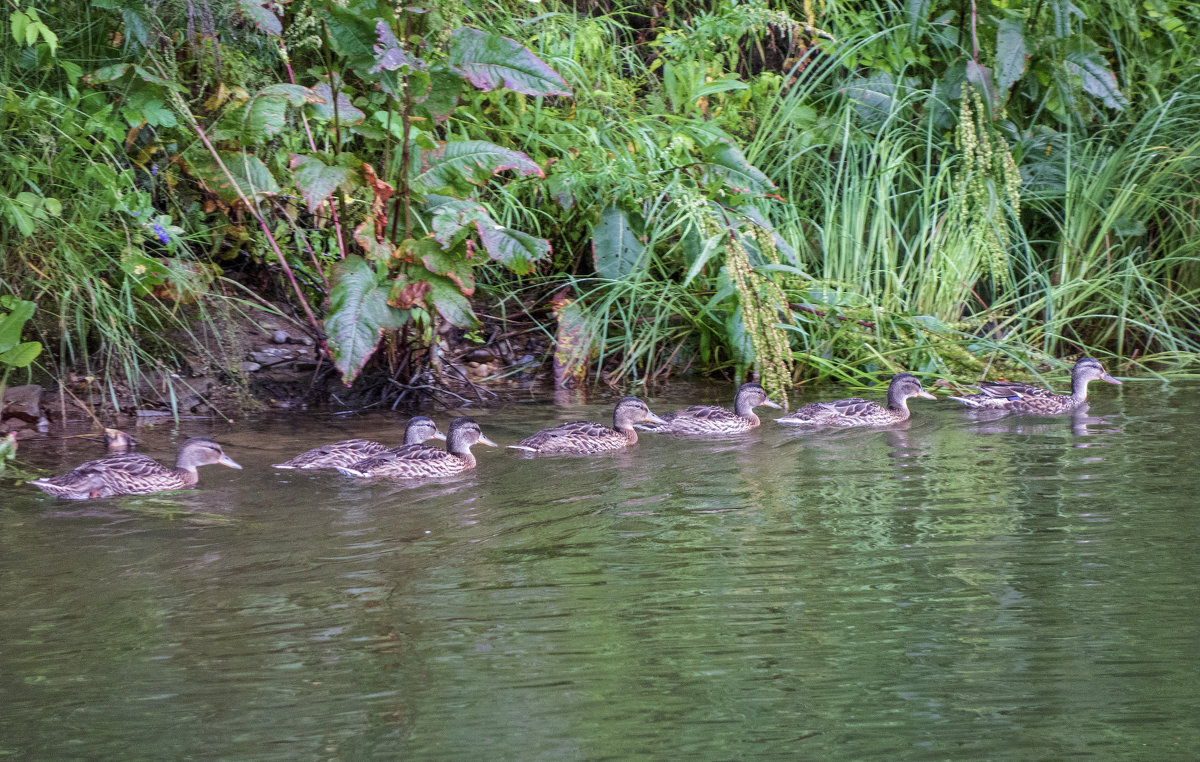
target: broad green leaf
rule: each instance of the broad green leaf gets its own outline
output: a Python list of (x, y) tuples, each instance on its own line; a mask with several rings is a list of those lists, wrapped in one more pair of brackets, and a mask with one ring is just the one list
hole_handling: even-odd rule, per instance
[(381, 19), (376, 24), (378, 42), (373, 49), (376, 56), (376, 64), (370, 69), (370, 73), (377, 73), (384, 70), (391, 71), (400, 69), (417, 70), (425, 68), (425, 63), (417, 57), (412, 55), (401, 46), (400, 42), (385, 21)]
[(865, 77), (855, 77), (845, 87), (846, 96), (855, 104), (855, 111), (859, 119), (866, 127), (878, 129), (889, 116), (894, 108), (897, 85), (896, 78), (888, 72), (880, 71)]
[(376, 41), (375, 29), (371, 21), (361, 13), (344, 8), (335, 3), (331, 3), (326, 6), (324, 19), (328, 30), (330, 43), (336, 53), (345, 58), (355, 67), (365, 70), (374, 64), (375, 60), (374, 46)]
[(374, 268), (359, 256), (351, 255), (334, 265), (331, 277), (330, 306), (324, 321), (324, 327), (334, 364), (342, 374), (344, 384), (351, 385), (377, 346), (383, 331), (401, 327), (405, 317), (387, 304), (388, 286), (379, 284)]
[(455, 251), (446, 251), (432, 239), (424, 239), (429, 245), (419, 247), (420, 260), (430, 272), (447, 277), (454, 282), (462, 293), (467, 296), (473, 295), (475, 288), (475, 279), (471, 263), (460, 254)]
[(985, 105), (989, 110), (998, 104), (995, 84), (990, 69), (979, 64), (973, 60), (966, 63), (966, 79), (979, 92)]
[[(326, 82), (322, 82), (311, 89), (320, 101), (310, 102), (310, 107), (315, 117), (325, 121), (329, 121), (335, 118), (334, 98), (331, 86)], [(365, 113), (355, 107), (351, 101), (342, 90), (338, 90), (336, 102), (336, 117), (342, 125), (356, 125), (365, 119)]]
[(289, 165), (293, 172), (293, 177), (297, 187), (301, 192), (309, 208), (313, 212), (333, 194), (337, 187), (346, 183), (355, 174), (349, 167), (326, 164), (320, 157), (291, 154)]
[(283, 83), (278, 83), (263, 88), (258, 92), (258, 96), (282, 96), (287, 99), (288, 104), (295, 107), (299, 107), (309, 104), (321, 103), (322, 99), (313, 89), (298, 85)]
[(20, 341), (20, 337), (25, 324), (32, 316), (36, 309), (36, 305), (33, 301), (10, 299), (4, 301), (4, 307), (9, 310), (8, 314), (0, 315), (0, 352), (8, 351), (17, 345)]
[(906, 0), (906, 8), (910, 30), (910, 39), (915, 39), (917, 35), (917, 30), (924, 26), (929, 12), (930, 0)]
[(414, 99), (414, 113), (429, 120), (432, 125), (439, 125), (448, 118), (456, 106), (463, 86), (463, 79), (455, 73), (443, 70), (430, 72), (429, 92), (426, 96)]
[(93, 85), (113, 81), (122, 77), (130, 70), (131, 64), (117, 64), (100, 68), (83, 78), (84, 84)]
[(544, 177), (544, 173), (539, 165), (522, 152), (504, 148), (485, 141), (455, 141), (443, 144), (441, 148), (431, 151), (423, 151), (421, 155), (421, 167), (412, 181), (430, 190), (452, 187), (456, 179), (460, 178), (475, 184), (483, 184), (493, 175), (505, 170), (514, 169), (523, 174)]
[(1082, 20), (1086, 18), (1085, 14), (1069, 0), (1047, 0), (1054, 18), (1054, 37), (1061, 39), (1067, 39), (1072, 33), (1072, 17)]
[(278, 17), (260, 0), (238, 0), (238, 5), (243, 15), (252, 21), (260, 32), (277, 37), (282, 36), (282, 25)]
[(765, 174), (748, 162), (742, 152), (734, 145), (725, 141), (719, 141), (705, 150), (705, 160), (701, 165), (706, 182), (711, 182), (714, 178), (718, 178), (731, 188), (744, 193), (763, 194), (775, 189), (774, 185)]
[(451, 197), (432, 194), (426, 198), (426, 207), (433, 215), (432, 225), (434, 238), (445, 247), (450, 245), (455, 237), (465, 228), (474, 223), (481, 220), (494, 226), (494, 222), (483, 206), (473, 201), (456, 199)]
[(240, 199), (239, 192), (252, 201), (262, 197), (277, 195), (280, 191), (279, 186), (267, 167), (255, 156), (238, 152), (222, 151), (218, 154), (236, 184), (231, 184), (229, 179), (209, 154), (196, 152), (197, 158), (188, 164), (190, 171), (223, 200), (231, 203)]
[(636, 268), (643, 258), (644, 246), (630, 228), (630, 223), (625, 211), (615, 206), (609, 206), (602, 212), (599, 222), (592, 227), (594, 265), (596, 273), (602, 277), (614, 280), (625, 278)]
[(1083, 89), (1087, 94), (1102, 101), (1106, 107), (1116, 110), (1122, 110), (1128, 102), (1120, 91), (1115, 74), (1090, 41), (1077, 40), (1072, 42), (1067, 53), (1067, 62), (1080, 76)]
[(1026, 45), (1023, 33), (1023, 24), (1021, 20), (1004, 18), (1000, 20), (997, 27), (997, 46), (995, 74), (996, 84), (1002, 99), (1006, 99), (1009, 89), (1024, 73), (1026, 65)]
[(0, 353), (0, 366), (7, 366), (11, 368), (24, 368), (33, 362), (41, 354), (42, 346), (40, 342), (23, 342), (12, 349)]
[(162, 99), (155, 98), (147, 101), (143, 104), (140, 110), (140, 116), (148, 124), (155, 127), (173, 127), (177, 126), (177, 121), (173, 112), (167, 107)]
[(545, 259), (551, 254), (551, 247), (549, 242), (526, 233), (477, 220), (475, 224), (483, 246), (490, 258), (499, 262), (518, 275), (530, 274), (535, 268), (534, 263)]
[(472, 328), (478, 323), (469, 301), (454, 282), (446, 277), (430, 273), (425, 279), (431, 287), (426, 300), (433, 307), (449, 322), (459, 328)]
[(449, 62), (453, 70), (465, 77), (476, 88), (487, 91), (503, 86), (520, 93), (536, 96), (559, 95), (572, 95), (566, 81), (530, 51), (512, 39), (470, 28), (461, 28), (452, 32), (449, 53)]

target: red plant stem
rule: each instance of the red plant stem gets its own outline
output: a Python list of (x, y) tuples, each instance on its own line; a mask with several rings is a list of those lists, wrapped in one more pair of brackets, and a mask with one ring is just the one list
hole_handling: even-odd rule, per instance
[[(170, 90), (178, 108), (202, 142), (212, 158), (224, 175), (246, 208), (257, 220), (277, 258), (280, 263), (320, 341), (321, 348), (325, 351), (329, 351), (319, 322), (316, 318), (278, 243), (274, 237), (266, 220), (256, 206), (247, 198), (223, 161), (204, 130), (178, 94)], [(155, 59), (154, 64), (163, 79), (169, 79), (168, 74), (159, 62)]]
[[(336, 206), (331, 203), (329, 205), (339, 251), (342, 259), (346, 257), (347, 253), (339, 216)], [(279, 44), (290, 82), (295, 86), (296, 80), (283, 40), (279, 39)], [(305, 114), (301, 111), (301, 117), (311, 151), (316, 153), (317, 149), (310, 125)], [(325, 276), (323, 268), (317, 267), (318, 272), (324, 283), (327, 293), (330, 288), (329, 282)]]

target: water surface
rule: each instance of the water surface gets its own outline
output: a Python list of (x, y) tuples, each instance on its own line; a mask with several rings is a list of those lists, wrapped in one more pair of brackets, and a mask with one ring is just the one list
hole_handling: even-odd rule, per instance
[[(321, 442), (352, 436), (399, 442), (400, 414), (260, 418), (213, 430), (200, 424), (138, 432), (143, 452), (167, 461), (186, 435), (215, 435), (246, 470), (206, 467), (197, 491), (76, 503), (6, 484), (0, 496), (0, 754), (29, 759), (282, 759), (585, 760), (668, 759), (1188, 759), (1200, 745), (1197, 482), (1200, 384), (1142, 384), (1095, 389), (1092, 409), (1083, 417), (974, 419), (952, 403), (915, 400), (912, 425), (896, 430), (806, 434), (770, 422), (747, 436), (711, 442), (648, 434), (632, 452), (593, 457), (530, 458), (478, 446), (479, 469), (462, 477), (415, 485), (273, 469), (269, 465)], [(560, 420), (611, 418), (611, 402), (575, 406), (529, 405), (473, 413), (486, 434), (503, 445)], [(56, 472), (99, 455), (99, 444), (77, 439), (21, 446), (24, 463)], [(728, 403), (725, 387), (679, 387), (651, 404), (660, 414), (696, 400)]]

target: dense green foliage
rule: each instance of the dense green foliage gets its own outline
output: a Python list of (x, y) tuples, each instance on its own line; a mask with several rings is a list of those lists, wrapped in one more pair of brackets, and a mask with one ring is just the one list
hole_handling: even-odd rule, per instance
[[(1200, 172), (1200, 87), (1194, 77), (1196, 12), (1190, 2), (1025, 0), (787, 3), (430, 3), (401, 10), (378, 0), (166, 3), (61, 1), (9, 10), (0, 94), (2, 289), (39, 305), (34, 321), (49, 369), (132, 379), (217, 350), (195, 327), (251, 305), (290, 300), (349, 383), (371, 358), (387, 373), (411, 377), (432, 358), (440, 323), (476, 330), (479, 314), (529, 314), (555, 333), (551, 294), (570, 294), (572, 347), (616, 383), (691, 370), (757, 374), (776, 395), (798, 380), (832, 377), (850, 381), (897, 369), (971, 379), (1001, 369), (1009, 375), (1085, 352), (1154, 372), (1188, 367), (1200, 353), (1198, 239), (1194, 221)], [(393, 351), (374, 353), (382, 335)]]

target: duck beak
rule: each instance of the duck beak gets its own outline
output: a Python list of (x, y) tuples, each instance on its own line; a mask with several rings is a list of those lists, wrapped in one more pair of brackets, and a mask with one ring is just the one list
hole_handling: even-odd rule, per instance
[(659, 424), (667, 424), (663, 419), (648, 410), (647, 413), (643, 420)]
[(218, 464), (238, 470), (242, 470), (242, 467), (231, 458), (228, 455), (222, 454), (221, 458), (218, 460)]
[(1105, 373), (1100, 376), (1100, 380), (1102, 380), (1111, 384), (1119, 385), (1123, 385), (1121, 381), (1117, 379), (1106, 373)]
[(435, 431), (435, 432), (432, 436), (433, 439), (441, 441), (446, 441), (446, 436), (443, 432), (439, 431)]
[(478, 443), (488, 446), (495, 447), (499, 446), (493, 441), (485, 436), (481, 433), (478, 440)]
[(761, 404), (768, 407), (778, 409), (782, 409), (781, 405), (769, 399), (765, 399)]
[(920, 390), (917, 394), (917, 396), (928, 399), (932, 400), (936, 400), (938, 398), (933, 394), (924, 390)]

